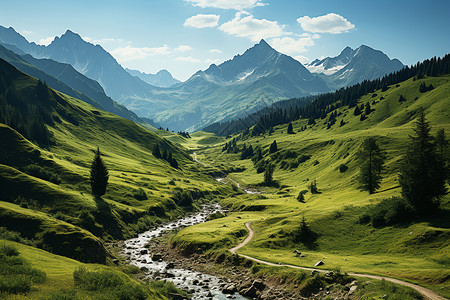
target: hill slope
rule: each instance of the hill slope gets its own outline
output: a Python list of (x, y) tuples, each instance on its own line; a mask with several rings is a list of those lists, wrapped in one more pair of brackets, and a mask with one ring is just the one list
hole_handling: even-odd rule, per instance
[[(196, 193), (197, 197), (207, 197), (214, 191), (219, 194), (215, 182), (207, 176), (197, 172), (185, 150), (130, 121), (96, 108), (84, 102), (48, 88), (41, 82), (19, 71), (4, 61), (0, 59), (0, 122), (5, 123), (0, 126), (0, 188), (2, 192), (0, 215), (1, 222), (10, 231), (18, 232), (23, 239), (55, 253), (78, 259), (104, 263), (110, 256), (103, 246), (103, 241), (128, 237), (155, 222), (183, 212), (184, 208), (178, 206), (177, 191), (188, 190)], [(106, 195), (99, 199), (90, 195), (89, 168), (98, 146), (109, 171), (110, 178)], [(180, 168), (175, 170), (166, 160), (152, 156), (153, 148), (157, 143), (162, 151), (169, 153), (177, 160)], [(22, 226), (25, 219), (30, 221), (29, 226)], [(76, 244), (87, 245), (77, 250)], [(25, 137), (42, 146), (37, 146), (29, 141)]]
[[(222, 142), (196, 153), (200, 161), (214, 165), (244, 170), (228, 174), (224, 182), (236, 182), (247, 189), (260, 190), (262, 194), (246, 194), (233, 198), (225, 199), (222, 203), (229, 206), (234, 212), (223, 218), (182, 230), (172, 241), (179, 247), (193, 249), (215, 249), (219, 254), (239, 243), (239, 232), (245, 228), (244, 224), (251, 221), (256, 235), (249, 244), (241, 249), (240, 253), (275, 263), (283, 263), (311, 267), (321, 259), (325, 264), (320, 268), (329, 269), (337, 268), (344, 271), (382, 274), (390, 277), (407, 279), (433, 289), (445, 297), (450, 296), (448, 261), (450, 254), (450, 200), (448, 195), (442, 199), (440, 212), (428, 219), (411, 219), (399, 225), (374, 226), (361, 221), (361, 217), (378, 203), (393, 196), (399, 196), (398, 168), (412, 133), (417, 112), (423, 107), (434, 136), (439, 128), (450, 131), (450, 75), (419, 79), (411, 78), (382, 90), (375, 90), (357, 99), (357, 106), (370, 105), (372, 111), (362, 118), (353, 114), (354, 109), (344, 105), (315, 120), (315, 124), (308, 125), (308, 119), (299, 119), (292, 122), (295, 134), (287, 134), (287, 124), (275, 126), (273, 132), (254, 136), (240, 133), (227, 140), (227, 148)], [(386, 156), (383, 178), (380, 189), (372, 195), (359, 189), (359, 152), (362, 142), (368, 137), (374, 137)], [(262, 184), (265, 173), (257, 170), (269, 163), (275, 165), (274, 184), (269, 186)], [(262, 157), (256, 165), (249, 159), (240, 159), (244, 145), (253, 147), (256, 156), (260, 148)], [(313, 235), (311, 239), (299, 240), (303, 216)], [(420, 93), (420, 86), (424, 83), (433, 85), (433, 90)], [(275, 139), (279, 150), (271, 155), (269, 147)], [(312, 182), (316, 182), (319, 193), (311, 193), (309, 187)], [(296, 199), (302, 190), (307, 191), (302, 202)], [(404, 95), (405, 101), (399, 101), (400, 95)], [(292, 254), (295, 249), (302, 255)], [(234, 137), (237, 147), (232, 146)]]

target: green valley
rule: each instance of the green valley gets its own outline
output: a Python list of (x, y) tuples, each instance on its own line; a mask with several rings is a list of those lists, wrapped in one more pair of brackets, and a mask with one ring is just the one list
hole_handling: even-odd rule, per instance
[[(251, 132), (238, 133), (225, 141), (231, 151), (226, 150), (223, 142), (215, 141), (208, 145), (199, 144), (196, 152), (199, 161), (225, 170), (229, 169), (225, 182), (260, 191), (262, 194), (242, 194), (219, 201), (224, 205), (231, 208), (232, 212), (225, 217), (184, 229), (173, 238), (172, 242), (182, 248), (195, 249), (194, 244), (199, 250), (221, 253), (239, 243), (246, 231), (244, 224), (249, 221), (256, 234), (252, 240), (237, 252), (270, 262), (309, 267), (322, 260), (325, 264), (319, 268), (351, 272), (377, 274), (402, 279), (428, 287), (446, 297), (450, 297), (448, 264), (450, 255), (449, 206), (449, 195), (442, 198), (440, 211), (428, 218), (410, 219), (400, 224), (375, 226), (362, 220), (365, 213), (385, 199), (402, 195), (398, 179), (399, 167), (413, 131), (418, 111), (423, 107), (426, 118), (430, 123), (433, 136), (441, 128), (447, 132), (450, 128), (450, 90), (449, 76), (418, 78), (412, 78), (393, 86), (384, 91), (377, 90), (358, 99), (357, 105), (371, 106), (371, 111), (364, 120), (346, 105), (341, 107), (309, 126), (307, 118), (292, 122), (295, 134), (287, 134), (287, 124), (277, 126), (261, 135), (252, 137)], [(380, 189), (372, 194), (359, 189), (359, 153), (363, 140), (373, 136), (386, 156)], [(274, 182), (269, 185), (264, 185), (264, 172), (257, 173), (258, 166), (270, 164), (275, 165)], [(302, 241), (298, 236), (301, 230), (302, 217), (306, 220), (307, 226), (314, 235)], [(241, 150), (245, 143), (247, 148), (251, 145), (255, 154), (252, 159), (241, 159)], [(422, 93), (418, 88), (424, 83), (433, 85), (433, 90)], [(275, 139), (279, 150), (270, 154), (269, 147)], [(316, 182), (318, 193), (311, 193), (311, 182)], [(298, 194), (305, 190), (303, 202), (298, 200)], [(331, 127), (328, 126), (331, 114), (336, 116)], [(262, 150), (262, 159), (256, 160), (258, 149)], [(405, 101), (399, 102), (400, 95), (404, 95)]]

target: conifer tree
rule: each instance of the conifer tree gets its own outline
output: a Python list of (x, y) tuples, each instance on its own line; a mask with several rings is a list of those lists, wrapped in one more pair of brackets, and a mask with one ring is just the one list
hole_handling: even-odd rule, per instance
[(356, 117), (357, 116), (361, 114), (361, 111), (358, 105), (356, 105), (353, 113)]
[(383, 168), (384, 161), (384, 157), (381, 151), (374, 138), (372, 137), (366, 139), (363, 143), (362, 149), (360, 152), (360, 174), (359, 178), (362, 188), (372, 194), (378, 189), (381, 181), (381, 172)]
[(278, 150), (276, 140), (274, 140), (272, 144), (271, 144), (269, 148), (269, 152), (270, 154), (274, 153)]
[(274, 165), (270, 163), (266, 166), (264, 176), (264, 183), (267, 185), (271, 184), (273, 181), (273, 179)]
[(91, 187), (92, 193), (95, 197), (99, 197), (105, 194), (108, 181), (109, 178), (108, 171), (101, 157), (100, 149), (98, 148), (96, 152), (91, 166), (90, 177)]
[(433, 138), (430, 134), (430, 124), (426, 121), (423, 109), (421, 109), (418, 118), (416, 122), (415, 135), (411, 137), (410, 143), (401, 165), (399, 182), (402, 189), (402, 196), (415, 208), (417, 213), (423, 215), (428, 215), (438, 208), (439, 204), (439, 197), (446, 194), (445, 182), (447, 177), (445, 171), (445, 167), (439, 159), (433, 142)]
[(152, 153), (155, 157), (160, 158), (161, 158), (161, 154), (159, 145), (157, 142), (154, 147)]
[(293, 127), (291, 122), (289, 122), (287, 130), (287, 134), (294, 134)]

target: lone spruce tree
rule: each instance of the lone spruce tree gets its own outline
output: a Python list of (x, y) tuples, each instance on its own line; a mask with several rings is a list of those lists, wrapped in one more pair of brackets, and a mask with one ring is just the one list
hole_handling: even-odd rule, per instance
[(437, 209), (439, 205), (439, 197), (446, 194), (445, 182), (447, 177), (443, 163), (437, 155), (433, 138), (430, 134), (430, 126), (425, 118), (423, 109), (421, 109), (418, 118), (416, 122), (415, 135), (410, 137), (410, 143), (403, 159), (400, 171), (399, 183), (402, 188), (402, 195), (416, 210), (419, 215), (428, 215)]
[(101, 157), (101, 153), (98, 147), (91, 166), (90, 178), (92, 193), (95, 197), (100, 197), (105, 194), (108, 181), (109, 178), (108, 171)]
[(271, 145), (270, 145), (269, 149), (269, 153), (271, 154), (277, 152), (278, 149), (277, 144), (275, 139)]
[(372, 194), (379, 188), (381, 180), (381, 172), (383, 168), (384, 161), (384, 157), (379, 147), (376, 142), (375, 138), (371, 137), (363, 141), (363, 146), (360, 152), (360, 177), (359, 177), (362, 188)]
[(274, 165), (270, 163), (266, 166), (264, 176), (264, 182), (266, 185), (270, 185), (273, 181), (273, 179)]

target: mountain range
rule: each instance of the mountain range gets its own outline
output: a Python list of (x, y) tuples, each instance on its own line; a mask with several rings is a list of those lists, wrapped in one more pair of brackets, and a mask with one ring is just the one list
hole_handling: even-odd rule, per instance
[(213, 64), (206, 70), (197, 72), (184, 82), (172, 84), (175, 80), (168, 72), (161, 71), (156, 74), (146, 74), (138, 71), (126, 70), (106, 51), (99, 45), (94, 45), (85, 41), (77, 34), (69, 30), (60, 37), (56, 37), (50, 45), (42, 46), (30, 43), (12, 28), (0, 27), (0, 42), (9, 45), (9, 49), (23, 52), (40, 59), (50, 59), (73, 66), (75, 70), (100, 84), (108, 96), (135, 112), (139, 116), (151, 118), (163, 126), (175, 130), (195, 131), (217, 121), (227, 120), (245, 115), (282, 99), (312, 95), (328, 92), (367, 79), (373, 79), (402, 68), (403, 64), (397, 60), (390, 60), (383, 52), (375, 50), (367, 46), (362, 46), (354, 50), (348, 47), (337, 57), (314, 61), (305, 67), (298, 61), (273, 49), (266, 41), (262, 40), (242, 54), (218, 65)]
[(142, 72), (138, 70), (133, 70), (126, 68), (125, 69), (126, 71), (132, 75), (137, 77), (146, 82), (154, 86), (159, 87), (169, 87), (173, 85), (181, 82), (173, 77), (170, 73), (170, 72), (164, 69), (157, 72), (157, 73), (153, 74)]

